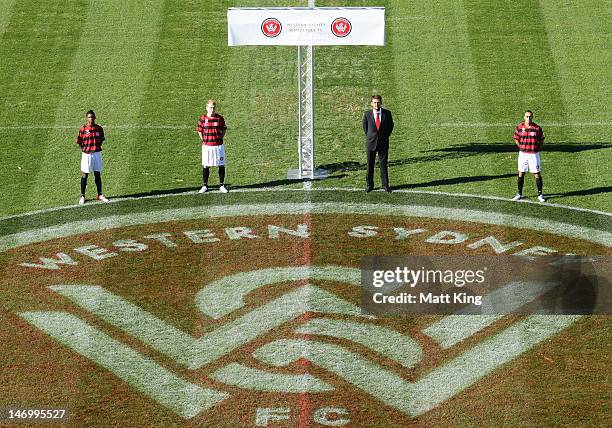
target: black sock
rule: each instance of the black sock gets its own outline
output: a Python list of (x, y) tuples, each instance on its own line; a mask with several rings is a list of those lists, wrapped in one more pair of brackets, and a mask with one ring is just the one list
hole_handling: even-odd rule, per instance
[(225, 173), (225, 166), (219, 166), (219, 176), (220, 184), (223, 185), (224, 185)]
[(207, 187), (210, 173), (210, 168), (208, 167), (203, 167), (203, 185)]
[(94, 171), (94, 176), (97, 192), (98, 195), (102, 195), (102, 184), (101, 175), (100, 171)]
[(542, 177), (541, 176), (536, 178), (536, 184), (539, 196), (540, 195), (542, 194), (543, 186)]
[(518, 176), (518, 182), (517, 180), (518, 186), (518, 194), (522, 195), (524, 182), (524, 176)]
[(87, 182), (87, 178), (88, 176), (86, 173), (85, 175), (81, 177), (81, 195), (84, 196), (86, 191)]

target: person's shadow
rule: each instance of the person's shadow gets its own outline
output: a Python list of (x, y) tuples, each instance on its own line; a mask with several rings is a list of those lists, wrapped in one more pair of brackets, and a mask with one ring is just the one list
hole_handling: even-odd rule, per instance
[[(190, 193), (199, 190), (200, 186), (196, 187), (184, 187), (161, 190), (154, 190), (147, 192), (143, 192), (121, 195), (113, 195), (114, 197), (129, 198), (136, 198), (156, 196), (167, 195), (177, 195)], [(274, 180), (266, 182), (256, 183), (245, 185), (232, 185), (231, 182), (226, 184), (230, 190), (249, 189), (262, 189), (278, 187), (299, 183), (300, 180), (279, 179), (281, 180)], [(337, 179), (343, 178), (347, 176), (347, 174), (339, 174), (325, 178), (324, 180)], [(210, 185), (211, 190), (216, 190), (217, 185)], [(312, 181), (320, 181), (318, 178)]]
[(549, 201), (556, 198), (574, 196), (582, 196), (593, 195), (612, 192), (612, 186), (600, 186), (602, 187), (597, 187), (589, 189), (580, 190), (561, 193), (547, 193), (546, 196)]

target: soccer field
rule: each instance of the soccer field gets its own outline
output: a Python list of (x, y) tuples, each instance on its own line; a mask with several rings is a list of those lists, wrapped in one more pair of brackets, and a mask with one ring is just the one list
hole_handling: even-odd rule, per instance
[[(112, 197), (195, 188), (200, 185), (199, 150), (195, 124), (208, 98), (216, 98), (230, 128), (227, 135), (228, 181), (231, 187), (285, 185), (287, 169), (297, 167), (296, 49), (291, 47), (227, 47), (225, 14), (228, 6), (286, 6), (286, 2), (215, 2), (208, 5), (190, 1), (170, 1), (38, 2), (0, 1), (0, 83), (3, 89), (0, 111), (0, 139), (3, 149), (1, 215), (75, 203), (79, 195), (78, 148), (73, 142), (86, 110), (94, 109), (108, 136), (105, 146), (105, 193)], [(542, 155), (545, 192), (552, 202), (607, 211), (612, 208), (610, 166), (612, 139), (612, 76), (609, 23), (612, 16), (609, 2), (587, 1), (565, 5), (555, 1), (491, 2), (466, 1), (408, 2), (319, 2), (317, 6), (386, 6), (387, 43), (385, 47), (316, 47), (316, 162), (330, 171), (330, 179), (316, 184), (320, 187), (363, 187), (365, 164), (360, 120), (372, 93), (382, 93), (385, 106), (394, 113), (396, 128), (391, 142), (390, 175), (393, 187), (513, 197), (515, 190), (516, 153), (511, 136), (525, 109), (531, 109), (547, 134), (546, 146)], [(525, 193), (535, 195), (535, 185), (529, 177)]]
[[(360, 313), (359, 271), (361, 258), (370, 255), (612, 255), (612, 55), (612, 2), (442, 0), (430, 2), (317, 0), (316, 6), (385, 6), (387, 45), (315, 47), (315, 161), (329, 176), (311, 183), (287, 180), (287, 171), (297, 167), (297, 49), (293, 47), (227, 47), (227, 7), (307, 6), (308, 1), (50, 1), (0, 0), (0, 195), (0, 425), (6, 422), (7, 409), (66, 409), (68, 426), (357, 426), (611, 426), (609, 365), (612, 331), (609, 316), (512, 315), (493, 319), (433, 316), (369, 319)], [(396, 123), (389, 149), (389, 175), (394, 194), (364, 192), (366, 168), (361, 120), (373, 94), (381, 94)], [(80, 151), (74, 140), (90, 108), (105, 130), (103, 188), (111, 203), (78, 205)], [(212, 97), (226, 121), (227, 195), (216, 192), (217, 171), (210, 173), (213, 191), (201, 196), (201, 150), (195, 124)], [(534, 177), (525, 179), (525, 202), (515, 202), (517, 152), (512, 133), (528, 108), (547, 136), (541, 156), (546, 204), (537, 203)], [(89, 177), (88, 200), (95, 197), (95, 184)]]

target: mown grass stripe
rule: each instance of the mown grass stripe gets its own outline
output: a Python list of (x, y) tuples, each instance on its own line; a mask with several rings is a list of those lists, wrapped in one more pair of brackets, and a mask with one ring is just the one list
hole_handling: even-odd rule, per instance
[[(60, 100), (66, 77), (80, 37), (84, 23), (81, 18), (88, 8), (80, 1), (64, 1), (60, 2), (48, 0), (34, 1), (3, 2), (1, 13), (3, 33), (0, 42), (0, 87), (2, 91), (0, 106), (0, 124), (7, 126), (39, 122), (54, 112)], [(40, 200), (31, 201), (30, 191), (36, 184), (33, 178), (43, 166), (38, 160), (45, 156), (51, 130), (40, 129), (29, 132), (3, 132), (0, 136), (0, 145), (2, 149), (2, 167), (0, 171), (3, 211), (15, 211), (40, 207)], [(11, 10), (7, 8), (13, 3)]]
[[(552, 0), (540, 0), (539, 3), (548, 38), (548, 42), (555, 65), (556, 79), (561, 91), (562, 98), (572, 118), (580, 118), (587, 122), (609, 121), (612, 116), (612, 49), (612, 36), (610, 24), (612, 20), (612, 10), (610, 2), (588, 0), (577, 2), (562, 3)], [(586, 151), (573, 154), (557, 153), (552, 154), (544, 153), (549, 161), (544, 165), (553, 166), (546, 171), (545, 180), (579, 189), (587, 189), (601, 177), (610, 177), (612, 170), (610, 164), (611, 155), (609, 150), (604, 152), (600, 151)], [(608, 142), (612, 141), (612, 133), (610, 129), (586, 129), (577, 121), (576, 126), (561, 129), (552, 129), (549, 136), (560, 134), (563, 138), (550, 139), (553, 146), (556, 141)], [(567, 172), (574, 168), (579, 170), (572, 174)]]
[[(481, 108), (490, 122), (514, 122), (507, 128), (484, 127), (485, 137), (480, 143), (503, 142), (513, 147), (513, 129), (523, 118), (524, 110), (533, 110), (536, 123), (551, 121), (564, 123), (569, 121), (560, 85), (555, 59), (549, 43), (545, 20), (538, 0), (520, 0), (512, 2), (497, 2), (493, 8), (489, 2), (481, 0), (464, 0), (471, 51), (477, 78)], [(488, 153), (488, 163), (484, 165), (487, 170), (517, 172), (516, 154)], [(542, 157), (542, 169), (545, 193), (556, 193), (561, 183), (558, 177), (551, 179), (551, 170), (557, 166), (552, 164), (554, 156), (544, 150)], [(574, 141), (572, 127), (545, 129), (547, 144), (552, 144), (556, 141)], [(508, 178), (508, 193), (516, 193), (516, 179)], [(525, 181), (525, 192), (536, 188), (533, 178)], [(577, 158), (569, 160), (575, 168), (581, 168)], [(565, 175), (568, 168), (562, 168)]]
[[(144, 91), (144, 87), (152, 60), (151, 56), (157, 42), (159, 21), (164, 2), (145, 0), (134, 2), (118, 0), (111, 0), (103, 2), (90, 1), (88, 13), (80, 17), (84, 27), (75, 56), (70, 68), (60, 102), (55, 112), (55, 126), (70, 123), (84, 123), (84, 113), (91, 108), (96, 111), (99, 123), (104, 126), (106, 122), (127, 123), (137, 122)], [(79, 197), (80, 152), (74, 141), (79, 127), (68, 130), (55, 128), (51, 134), (44, 154), (39, 160), (41, 168), (35, 178), (30, 197), (34, 200), (42, 199), (53, 204)], [(104, 149), (105, 164), (103, 177), (113, 179), (103, 181), (107, 191), (113, 194), (113, 188), (121, 188), (129, 181), (130, 165), (122, 161), (134, 148), (134, 141), (131, 137), (132, 130), (121, 131), (108, 129)], [(88, 195), (96, 195), (92, 176), (88, 188)], [(138, 149), (145, 153), (147, 149)]]
[[(124, 129), (147, 130), (195, 130), (193, 123), (176, 124), (132, 123), (118, 123), (120, 124), (106, 123), (104, 129)], [(467, 129), (488, 127), (495, 128), (510, 128), (515, 127), (516, 123), (466, 122), (428, 122), (426, 126), (433, 128), (443, 127), (444, 128), (463, 128)], [(24, 131), (34, 129), (51, 129), (72, 130), (77, 129), (82, 124), (76, 122), (72, 125), (60, 124), (28, 124), (0, 126), (0, 131)], [(565, 123), (557, 122), (540, 122), (540, 126), (547, 127), (612, 127), (612, 121), (603, 121), (591, 122), (569, 122)]]
[[(533, 109), (538, 120), (547, 119), (566, 121), (566, 114), (554, 57), (548, 39), (544, 17), (538, 0), (521, 0), (513, 2), (498, 2), (494, 8), (488, 2), (481, 0), (464, 0), (467, 19), (467, 24), (474, 63), (477, 73), (479, 93), (483, 110), (487, 112), (490, 118), (501, 119), (521, 119), (523, 111), (528, 108)], [(510, 129), (506, 134), (506, 141), (512, 137)], [(500, 102), (500, 96), (507, 97), (507, 102)]]
[[(612, 114), (612, 104), (609, 99), (612, 92), (612, 70), (610, 66), (612, 62), (612, 34), (609, 29), (612, 18), (612, 8), (610, 2), (595, 0), (585, 0), (578, 2), (559, 2), (555, 0), (540, 0), (539, 2), (547, 31), (549, 45), (557, 65), (558, 79), (566, 105), (572, 105), (572, 116), (588, 119), (592, 121), (608, 121)], [(577, 137), (583, 133), (578, 127)], [(585, 85), (586, 80), (590, 83)]]
[(7, 25), (11, 18), (12, 14), (12, 10), (16, 0), (2, 0), (0, 3), (0, 40), (1, 40), (6, 29)]

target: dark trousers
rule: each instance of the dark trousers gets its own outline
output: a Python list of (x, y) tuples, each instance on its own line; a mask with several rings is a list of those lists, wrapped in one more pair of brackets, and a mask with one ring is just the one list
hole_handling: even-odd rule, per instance
[(380, 151), (382, 150), (366, 150), (367, 162), (367, 168), (366, 183), (367, 187), (372, 188), (374, 187), (374, 180), (373, 180), (376, 155), (378, 154), (379, 163), (380, 165), (381, 183), (383, 187), (389, 187), (388, 176), (388, 167), (387, 163), (388, 157), (388, 150)]

